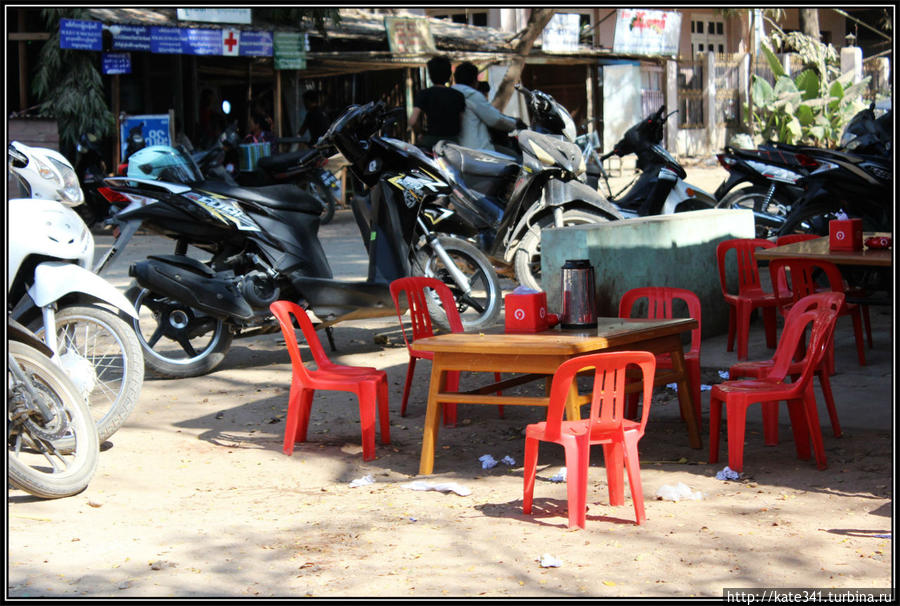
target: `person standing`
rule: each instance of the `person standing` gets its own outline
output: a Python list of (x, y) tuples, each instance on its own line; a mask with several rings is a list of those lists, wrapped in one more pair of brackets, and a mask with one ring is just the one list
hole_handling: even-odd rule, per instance
[[(446, 56), (435, 56), (427, 62), (427, 69), (432, 86), (418, 92), (414, 99), (414, 107), (409, 119), (409, 126), (417, 135), (417, 146), (430, 151), (439, 140), (448, 140), (458, 144), (462, 115), (466, 108), (463, 93), (446, 86), (451, 77), (451, 62)], [(420, 125), (424, 121), (424, 130)]]
[(460, 136), (460, 144), (465, 147), (496, 151), (492, 143), (489, 128), (507, 132), (517, 129), (525, 128), (525, 124), (521, 120), (504, 114), (495, 108), (478, 89), (478, 68), (472, 63), (467, 61), (458, 65), (454, 73), (454, 79), (455, 83), (452, 88), (461, 92), (465, 99), (466, 109), (463, 115)]
[(303, 102), (306, 109), (306, 114), (303, 123), (298, 132), (298, 136), (303, 136), (308, 130), (310, 137), (308, 145), (311, 147), (315, 145), (321, 136), (326, 132), (330, 125), (330, 122), (326, 114), (321, 108), (319, 92), (314, 89), (309, 89), (303, 93)]
[(266, 129), (267, 121), (264, 114), (257, 112), (252, 112), (248, 121), (248, 133), (244, 139), (244, 143), (256, 143), (271, 142), (275, 140), (274, 134), (270, 131)]

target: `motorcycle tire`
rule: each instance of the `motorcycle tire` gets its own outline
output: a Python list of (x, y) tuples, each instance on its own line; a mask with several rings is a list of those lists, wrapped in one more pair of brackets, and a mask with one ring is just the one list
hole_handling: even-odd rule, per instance
[[(500, 315), (502, 304), (502, 291), (497, 273), (487, 256), (474, 245), (457, 237), (442, 235), (437, 238), (458, 268), (468, 277), (472, 292), (467, 296), (463, 296), (440, 257), (433, 251), (420, 249), (417, 253), (418, 275), (438, 278), (448, 286), (453, 293), (464, 329), (468, 332), (481, 330), (494, 324)], [(434, 322), (445, 331), (450, 329), (446, 316), (442, 309), (438, 297), (427, 299), (429, 311)]]
[(155, 294), (149, 290), (134, 284), (126, 290), (126, 296), (135, 306), (140, 319), (129, 318), (143, 350), (145, 366), (162, 378), (185, 378), (204, 375), (210, 372), (223, 361), (233, 339), (232, 330), (222, 321), (205, 315), (183, 304)]
[[(539, 221), (534, 229), (528, 230), (519, 241), (514, 256), (514, 267), (516, 279), (520, 285), (536, 290), (544, 290), (541, 283), (540, 233), (542, 229), (554, 226), (554, 220), (552, 215), (548, 215)], [(570, 209), (563, 212), (563, 226), (590, 224), (597, 224), (613, 220), (613, 218), (606, 215), (596, 214), (581, 210)]]
[(311, 179), (303, 184), (302, 188), (321, 202), (323, 207), (322, 213), (320, 216), (320, 225), (328, 224), (333, 219), (336, 207), (337, 201), (331, 189), (316, 179)]
[[(55, 314), (59, 347), (58, 352), (76, 388), (87, 383), (93, 383), (92, 388), (85, 398), (95, 422), (101, 443), (115, 433), (125, 422), (137, 405), (144, 377), (144, 361), (140, 343), (133, 329), (115, 313), (104, 308), (91, 305), (63, 307)], [(44, 328), (42, 324), (33, 329), (37, 336), (43, 340)], [(79, 364), (83, 361), (90, 363), (91, 368), (86, 369)], [(90, 374), (82, 381), (82, 372)]]
[[(32, 384), (47, 407), (57, 413), (50, 421), (43, 420), (39, 414), (28, 414), (31, 410), (16, 387), (18, 381), (8, 369), (8, 418), (7, 422), (8, 444), (8, 480), (10, 484), (35, 496), (50, 499), (70, 496), (85, 490), (96, 471), (99, 457), (99, 439), (87, 404), (76, 393), (76, 389), (67, 376), (55, 363), (37, 349), (17, 341), (9, 341), (8, 347), (9, 354), (30, 378)], [(61, 441), (72, 444), (69, 448), (60, 447)], [(54, 438), (63, 435), (62, 441)]]
[(730, 191), (717, 203), (716, 208), (737, 209), (748, 209), (758, 213), (768, 214), (773, 217), (772, 222), (769, 223), (754, 215), (755, 237), (765, 239), (776, 235), (789, 213), (792, 204), (783, 200), (777, 192), (773, 195), (765, 209), (763, 207), (768, 196), (769, 187), (761, 185), (754, 185)]

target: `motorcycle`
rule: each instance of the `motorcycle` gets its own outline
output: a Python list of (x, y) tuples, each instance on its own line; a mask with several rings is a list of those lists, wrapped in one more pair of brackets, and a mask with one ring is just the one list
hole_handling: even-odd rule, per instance
[[(629, 128), (608, 154), (599, 155), (596, 169), (599, 174), (599, 178), (603, 180), (609, 201), (616, 205), (626, 218), (631, 218), (715, 208), (716, 199), (705, 191), (684, 181), (687, 176), (686, 171), (661, 144), (665, 123), (677, 110), (666, 114), (664, 104), (654, 114)], [(637, 157), (636, 167), (642, 172), (638, 178), (618, 193), (613, 193), (607, 172), (602, 168), (603, 162), (614, 155), (622, 157), (634, 153)]]
[(144, 365), (137, 337), (119, 314), (137, 317), (134, 307), (113, 285), (88, 269), (94, 257), (94, 241), (89, 229), (71, 207), (82, 203), (83, 195), (73, 168), (61, 154), (52, 150), (32, 147), (13, 141), (8, 145), (9, 169), (32, 198), (15, 198), (8, 201), (8, 260), (7, 289), (12, 318), (33, 330), (53, 352), (53, 359), (69, 375), (79, 394), (88, 402), (101, 440), (105, 440), (121, 427), (136, 406), (143, 381)]
[(71, 496), (85, 489), (96, 472), (99, 456), (99, 438), (90, 411), (69, 378), (50, 358), (51, 350), (25, 327), (8, 317), (7, 452), (8, 481), (13, 486), (38, 497), (50, 499)]
[(723, 153), (717, 155), (718, 162), (730, 173), (715, 192), (718, 208), (747, 208), (754, 212), (757, 237), (768, 238), (776, 235), (782, 228), (794, 204), (806, 195), (806, 177), (823, 166), (820, 160), (827, 161), (831, 158), (844, 159), (844, 153), (884, 156), (890, 155), (892, 140), (892, 112), (888, 112), (876, 118), (873, 105), (855, 115), (845, 129), (837, 150), (769, 142), (756, 149), (743, 149), (727, 145)]
[(444, 210), (427, 216), (433, 230), (473, 238), (491, 258), (501, 264), (512, 264), (518, 283), (540, 291), (540, 242), (542, 229), (581, 224), (592, 224), (624, 218), (618, 209), (579, 179), (585, 170), (584, 159), (574, 140), (574, 124), (567, 110), (549, 95), (517, 85), (516, 90), (526, 98), (531, 127), (516, 132), (511, 142), (520, 155), (514, 157), (490, 151), (469, 149), (446, 141), (440, 141), (433, 147), (435, 162), (449, 177), (453, 194), (443, 199)]
[[(278, 299), (294, 300), (313, 312), (332, 343), (331, 326), (345, 320), (386, 316), (395, 312), (389, 290), (389, 281), (410, 274), (418, 254), (433, 253), (449, 260), (447, 279), (452, 280), (461, 306), (480, 310), (463, 318), (472, 325), (493, 321), (499, 312), (500, 298), (499, 284), (489, 262), (472, 257), (467, 242), (420, 240), (416, 235), (417, 208), (393, 197), (383, 203), (374, 200), (365, 240), (369, 253), (368, 280), (359, 283), (335, 279), (318, 237), (320, 202), (294, 186), (272, 186), (261, 188), (233, 188), (234, 198), (212, 192), (193, 160), (185, 152), (166, 146), (153, 146), (132, 156), (128, 176), (107, 178), (105, 191), (110, 202), (124, 206), (106, 222), (114, 227), (115, 242), (96, 267), (99, 272), (113, 263), (140, 226), (177, 241), (174, 255), (153, 255), (131, 266), (128, 273), (137, 280), (126, 293), (140, 313), (133, 323), (149, 368), (164, 377), (191, 377), (211, 372), (224, 358), (233, 339), (280, 331), (268, 307)], [(472, 287), (472, 279), (454, 263), (459, 258), (470, 261), (477, 277), (488, 285)], [(356, 122), (347, 119), (330, 135), (361, 145), (345, 128)], [(188, 246), (212, 255), (204, 261), (188, 255)], [(353, 205), (358, 223), (367, 220), (363, 206)], [(478, 298), (480, 288), (487, 295), (487, 303)], [(373, 160), (382, 167), (384, 160)]]
[[(263, 177), (248, 178), (232, 170), (228, 170), (227, 166), (234, 166), (236, 160), (226, 161), (232, 150), (237, 152), (240, 141), (232, 124), (221, 135), (216, 145), (207, 150), (197, 152), (191, 155), (209, 182), (219, 181), (228, 187), (256, 187), (277, 184), (293, 184), (307, 192), (321, 202), (323, 211), (320, 217), (320, 225), (325, 225), (332, 220), (337, 204), (336, 193), (340, 185), (334, 175), (323, 166), (328, 162), (328, 157), (323, 150), (316, 149), (272, 155), (260, 158), (258, 162), (259, 171)], [(220, 188), (216, 192), (228, 195), (227, 189)]]
[(862, 218), (864, 231), (893, 231), (893, 159), (888, 156), (831, 152), (816, 157), (818, 167), (800, 180), (805, 187), (804, 193), (792, 206), (777, 234), (808, 233), (823, 236), (829, 233), (829, 221), (839, 218)]

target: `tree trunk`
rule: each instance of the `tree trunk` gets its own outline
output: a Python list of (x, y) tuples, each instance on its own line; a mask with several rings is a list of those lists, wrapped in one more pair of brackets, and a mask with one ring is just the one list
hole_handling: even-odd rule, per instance
[(821, 41), (818, 13), (818, 9), (813, 8), (813, 9), (806, 8), (804, 9), (799, 9), (799, 23), (801, 32), (806, 35), (817, 41)]
[(492, 105), (502, 111), (506, 106), (514, 90), (514, 86), (519, 80), (525, 64), (525, 59), (530, 52), (537, 37), (542, 33), (544, 28), (555, 13), (555, 9), (532, 9), (525, 29), (520, 33), (519, 38), (514, 48), (515, 54), (511, 61), (507, 71), (497, 90)]

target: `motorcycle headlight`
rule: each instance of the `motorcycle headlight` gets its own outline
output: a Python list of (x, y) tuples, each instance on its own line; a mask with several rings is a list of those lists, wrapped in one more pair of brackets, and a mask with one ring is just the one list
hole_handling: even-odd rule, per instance
[(49, 160), (54, 165), (58, 172), (58, 180), (61, 180), (62, 187), (58, 189), (62, 202), (74, 206), (82, 203), (84, 199), (77, 176), (71, 166), (63, 163), (54, 158), (50, 157)]

